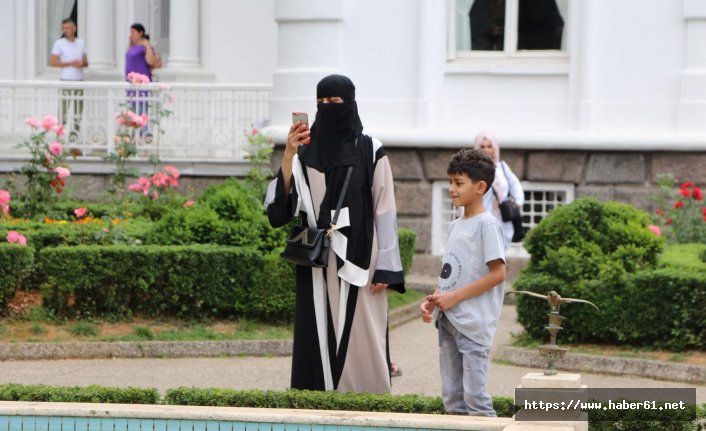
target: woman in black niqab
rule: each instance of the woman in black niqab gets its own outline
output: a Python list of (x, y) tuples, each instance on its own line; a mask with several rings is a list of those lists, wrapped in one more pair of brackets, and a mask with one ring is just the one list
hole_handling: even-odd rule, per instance
[(341, 213), (333, 235), (328, 267), (323, 269), (297, 266), (294, 339), (291, 388), (367, 392), (390, 392), (389, 348), (387, 341), (387, 287), (404, 293), (404, 281), (398, 247), (394, 190), (389, 162), (379, 141), (363, 134), (355, 97), (355, 86), (346, 76), (330, 75), (321, 80), (317, 87), (318, 110), (311, 131), (301, 122), (291, 126), (281, 168), (269, 188), (266, 203), (270, 223), (276, 227), (287, 225), (293, 216), (300, 215), (304, 226), (328, 228), (348, 170), (352, 167), (350, 183), (344, 197)]

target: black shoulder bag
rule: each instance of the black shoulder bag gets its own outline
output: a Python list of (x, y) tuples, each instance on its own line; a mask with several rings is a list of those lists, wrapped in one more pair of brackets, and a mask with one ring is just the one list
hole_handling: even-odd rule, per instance
[(331, 239), (350, 180), (353, 168), (352, 166), (348, 168), (346, 176), (329, 229), (313, 228), (307, 226), (299, 225), (293, 227), (286, 240), (285, 250), (280, 254), (284, 259), (297, 265), (319, 268), (324, 268), (327, 266)]
[[(521, 221), (521, 211), (519, 207), (510, 193), (508, 188), (508, 194), (505, 200), (501, 201), (498, 197), (494, 189), (493, 188), (493, 193), (495, 197), (498, 202), (501, 215), (502, 221), (506, 222), (513, 221), (511, 222)], [(503, 161), (501, 165), (506, 178), (508, 177), (504, 167)]]

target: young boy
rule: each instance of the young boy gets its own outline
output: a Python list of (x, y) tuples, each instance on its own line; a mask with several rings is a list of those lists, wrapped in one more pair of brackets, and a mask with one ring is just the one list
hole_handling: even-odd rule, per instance
[(464, 149), (453, 155), (447, 170), (450, 180), (449, 193), (455, 206), (464, 208), (464, 215), (450, 224), (438, 289), (420, 307), (423, 320), (428, 323), (434, 320), (439, 332), (440, 362), (443, 402), (448, 413), (483, 416), (496, 416), (491, 398), (486, 389), (490, 349), (503, 302), (505, 271), (504, 241), (500, 223), (483, 207), (483, 196), (490, 188), (494, 180), (495, 167), (493, 161), (481, 151)]

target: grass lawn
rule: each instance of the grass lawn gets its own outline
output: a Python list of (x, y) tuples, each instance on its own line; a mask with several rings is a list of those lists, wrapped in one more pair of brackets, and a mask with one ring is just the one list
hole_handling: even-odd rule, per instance
[[(245, 319), (235, 320), (189, 321), (174, 319), (156, 319), (136, 318), (120, 322), (92, 320), (60, 320), (52, 318), (40, 307), (41, 298), (38, 293), (19, 292), (11, 304), (12, 314), (0, 321), (0, 342), (54, 342), (77, 341), (147, 341), (151, 340), (166, 341), (240, 340), (263, 339), (291, 339), (293, 335), (293, 325), (289, 323), (259, 322)], [(404, 295), (388, 291), (389, 308), (392, 309), (412, 303), (420, 303), (425, 294), (415, 291), (409, 291)]]
[[(560, 346), (568, 348), (569, 352), (605, 356), (610, 356), (645, 359), (700, 365), (706, 365), (706, 351), (701, 351), (695, 350), (680, 352), (672, 352), (664, 350), (651, 350), (643, 348), (634, 348), (610, 345), (590, 344), (561, 344), (559, 339)], [(532, 339), (523, 333), (513, 335), (513, 341), (512, 345), (515, 347), (534, 348), (544, 343)]]

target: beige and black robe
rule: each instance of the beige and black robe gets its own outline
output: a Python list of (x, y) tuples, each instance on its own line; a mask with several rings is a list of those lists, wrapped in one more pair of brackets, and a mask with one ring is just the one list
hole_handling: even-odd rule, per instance
[[(322, 269), (297, 266), (296, 271), (296, 302), (291, 387), (299, 389), (328, 390), (381, 393), (390, 391), (390, 369), (387, 310), (387, 292), (371, 293), (369, 287), (371, 283), (386, 283), (392, 289), (404, 294), (404, 282), (398, 244), (395, 199), (390, 165), (380, 141), (361, 134), (357, 147), (358, 157), (332, 240), (328, 267)], [(303, 225), (326, 227), (332, 215), (320, 215), (323, 199), (336, 202), (338, 193), (326, 193), (327, 183), (327, 175), (305, 165), (295, 156), (293, 163), (292, 190), (285, 196), (281, 169), (270, 185), (266, 199), (267, 211), (271, 224), (276, 227), (286, 225), (294, 216), (301, 215)], [(353, 231), (358, 236), (366, 235), (365, 224), (370, 226), (371, 241), (357, 241), (350, 236)], [(351, 244), (370, 244), (370, 250), (351, 249)], [(372, 199), (369, 203), (360, 197), (365, 195)], [(365, 207), (363, 211), (353, 205)], [(368, 256), (369, 264), (364, 266)]]

